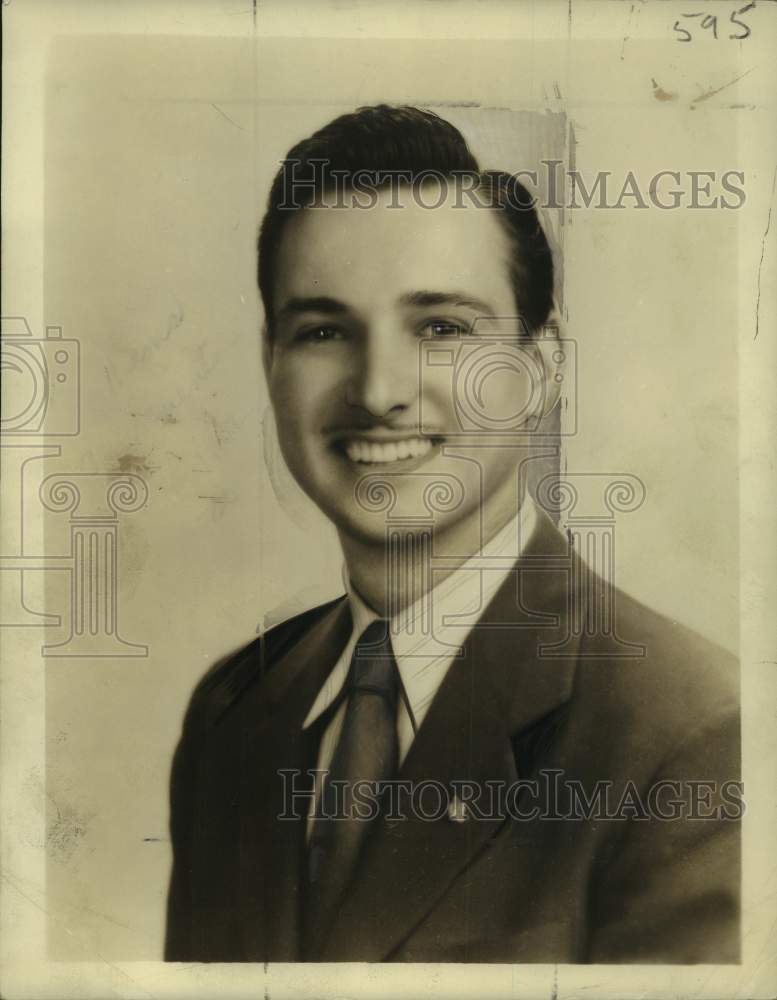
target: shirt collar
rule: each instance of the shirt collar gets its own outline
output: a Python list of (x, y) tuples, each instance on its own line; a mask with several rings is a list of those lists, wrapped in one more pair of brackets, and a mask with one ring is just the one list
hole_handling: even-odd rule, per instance
[[(455, 634), (457, 647), (465, 639), (525, 548), (537, 525), (537, 510), (528, 493), (517, 514), (477, 552), (410, 606), (397, 614), (391, 621), (391, 639), (393, 651), (404, 680), (403, 659), (417, 655), (430, 655), (433, 642), (430, 632), (439, 637), (443, 631)], [(371, 622), (380, 617), (364, 600), (352, 585), (345, 567), (343, 573), (353, 620), (353, 634), (357, 639)]]
[[(467, 637), (506, 578), (534, 532), (538, 519), (534, 502), (527, 496), (517, 514), (473, 556), (392, 621), (391, 640), (414, 730), (419, 726), (449, 668)], [(363, 599), (353, 587), (344, 568), (343, 576), (352, 615), (353, 627), (350, 639), (314, 702), (303, 725), (307, 728), (338, 696), (344, 683), (355, 644), (369, 624), (380, 617)]]

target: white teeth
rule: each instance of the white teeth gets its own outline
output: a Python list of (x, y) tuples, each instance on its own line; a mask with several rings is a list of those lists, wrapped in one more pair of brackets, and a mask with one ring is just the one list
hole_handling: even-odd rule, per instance
[(432, 442), (427, 439), (413, 438), (400, 441), (382, 443), (354, 440), (346, 442), (345, 449), (348, 458), (352, 461), (370, 464), (375, 463), (390, 463), (426, 454), (432, 447)]

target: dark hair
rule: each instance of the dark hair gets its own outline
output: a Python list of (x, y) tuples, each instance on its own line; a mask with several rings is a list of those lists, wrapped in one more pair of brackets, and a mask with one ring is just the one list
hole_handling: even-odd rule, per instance
[[(348, 178), (371, 176), (379, 181), (376, 186), (386, 186), (392, 174), (412, 182), (430, 174), (446, 177), (474, 175), (479, 195), (486, 195), (485, 206), (497, 213), (511, 244), (510, 277), (516, 305), (530, 332), (538, 330), (546, 321), (553, 306), (553, 265), (551, 251), (537, 215), (532, 196), (514, 175), (498, 171), (481, 171), (463, 136), (452, 124), (430, 111), (407, 106), (376, 105), (342, 115), (293, 147), (274, 178), (258, 240), (258, 281), (268, 325), (271, 331), (276, 258), (285, 225), (293, 211), (309, 207), (338, 184), (348, 186)], [(288, 203), (289, 189), (294, 189), (294, 202)]]

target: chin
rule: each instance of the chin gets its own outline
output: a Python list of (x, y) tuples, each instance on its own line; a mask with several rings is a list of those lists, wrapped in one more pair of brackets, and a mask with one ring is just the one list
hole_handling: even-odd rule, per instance
[(385, 516), (379, 513), (371, 514), (364, 512), (357, 514), (353, 512), (345, 513), (341, 511), (323, 511), (332, 522), (340, 535), (354, 540), (363, 545), (385, 547), (387, 533), (390, 523)]
[[(445, 536), (459, 523), (459, 519), (448, 519), (439, 515), (431, 516), (425, 511), (407, 517), (394, 515), (388, 518), (385, 514), (380, 513), (370, 514), (365, 512), (358, 516), (338, 516), (325, 511), (326, 515), (332, 520), (339, 534), (358, 542), (363, 545), (385, 548), (389, 535), (393, 541), (410, 542), (415, 539), (419, 541), (433, 530), (435, 538), (439, 541)], [(396, 554), (401, 557), (420, 554), (421, 549), (413, 553), (409, 547)], [(426, 556), (431, 559), (433, 554), (427, 543), (425, 551)]]

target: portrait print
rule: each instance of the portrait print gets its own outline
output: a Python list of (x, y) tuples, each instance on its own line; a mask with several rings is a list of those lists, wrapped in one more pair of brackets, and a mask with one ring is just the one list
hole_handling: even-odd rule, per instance
[(287, 996), (539, 995), (769, 996), (773, 881), (768, 818), (772, 681), (769, 467), (774, 421), (773, 145), (766, 118), (773, 96), (771, 4), (586, 4), (245, 4), (39, 4), (4, 9), (12, 116), (5, 112), (4, 198), (2, 659), (4, 996)]
[[(547, 428), (576, 371), (575, 345), (559, 335), (552, 252), (531, 196), (514, 174), (482, 169), (460, 132), (435, 111), (377, 104), (339, 116), (290, 150), (273, 182), (258, 241), (258, 280), (264, 308), (263, 358), (281, 452), (298, 485), (334, 525), (344, 554), (346, 595), (284, 620), (204, 677), (190, 704), (170, 783), (174, 865), (169, 898), (166, 956), (178, 961), (683, 962), (738, 961), (741, 798), (737, 659), (618, 591), (613, 581), (616, 517), (642, 504), (647, 491), (639, 476), (546, 471), (531, 491), (526, 470), (540, 457), (553, 466), (553, 444), (569, 427)], [(691, 728), (684, 707), (696, 706)]]

